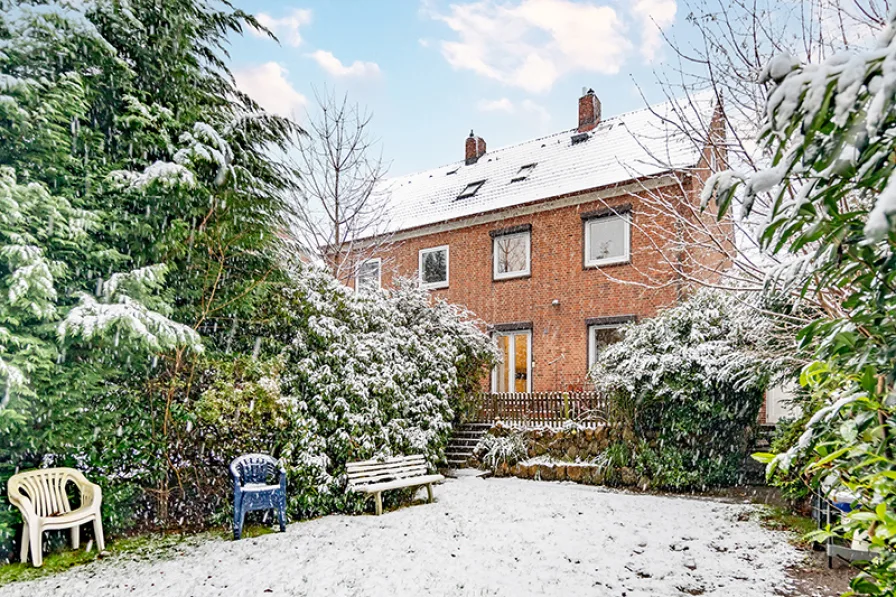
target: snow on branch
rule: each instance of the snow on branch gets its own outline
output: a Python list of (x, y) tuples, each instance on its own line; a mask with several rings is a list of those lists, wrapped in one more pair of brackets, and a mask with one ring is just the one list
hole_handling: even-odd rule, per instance
[[(770, 60), (762, 72), (762, 82), (772, 83), (760, 141), (773, 152), (772, 165), (752, 173), (719, 173), (709, 180), (702, 194), (704, 204), (718, 194), (721, 205), (730, 205), (738, 188), (743, 188), (745, 214), (749, 214), (756, 195), (774, 188), (775, 208), (762, 230), (765, 246), (775, 246), (792, 226), (806, 227), (826, 217), (836, 217), (837, 212), (857, 210), (865, 215), (864, 234), (869, 241), (883, 240), (891, 229), (891, 218), (896, 211), (896, 176), (892, 159), (892, 137), (896, 124), (896, 104), (892, 100), (896, 92), (896, 28), (892, 19), (872, 49), (859, 52), (840, 52), (817, 64), (800, 65), (792, 56), (782, 55)], [(821, 214), (806, 206), (824, 204)], [(842, 184), (852, 176), (858, 176), (855, 184)], [(825, 202), (818, 201), (823, 194)]]
[(109, 177), (113, 182), (137, 189), (143, 189), (153, 184), (159, 184), (168, 188), (180, 186), (191, 188), (196, 186), (196, 180), (193, 172), (180, 164), (161, 161), (157, 161), (139, 174), (131, 171), (121, 170), (110, 172)]
[(58, 336), (62, 339), (77, 337), (87, 341), (114, 334), (116, 347), (123, 332), (150, 350), (161, 351), (187, 346), (198, 352), (203, 350), (199, 334), (190, 327), (173, 321), (125, 295), (120, 295), (117, 303), (99, 303), (89, 294), (82, 294), (79, 305), (72, 309), (58, 328)]
[(6, 262), (11, 274), (7, 296), (10, 306), (24, 308), (38, 318), (50, 318), (55, 312), (54, 302), (57, 296), (54, 277), (51, 270), (51, 265), (45, 257), (41, 248), (31, 245), (6, 245), (0, 247), (0, 255)]

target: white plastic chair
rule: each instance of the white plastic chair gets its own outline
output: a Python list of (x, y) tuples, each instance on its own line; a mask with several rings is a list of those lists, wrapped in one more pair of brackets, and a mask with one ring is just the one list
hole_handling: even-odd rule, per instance
[[(30, 545), (33, 566), (42, 567), (42, 531), (71, 528), (71, 543), (73, 550), (80, 546), (80, 525), (92, 521), (98, 552), (105, 549), (101, 517), (102, 492), (100, 486), (88, 481), (82, 473), (72, 468), (35, 469), (19, 473), (10, 478), (7, 485), (9, 501), (21, 511), (24, 522), (24, 527), (20, 558), (22, 562), (26, 562)], [(81, 505), (72, 511), (66, 488), (72, 482), (80, 493)]]

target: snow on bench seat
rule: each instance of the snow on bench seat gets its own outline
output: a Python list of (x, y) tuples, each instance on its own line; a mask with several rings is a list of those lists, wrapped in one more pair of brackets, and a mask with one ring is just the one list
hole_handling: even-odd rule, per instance
[(428, 502), (432, 503), (433, 497), (431, 484), (444, 480), (443, 475), (435, 474), (428, 474), (428, 468), (424, 455), (413, 455), (380, 460), (360, 461), (346, 464), (350, 491), (364, 493), (374, 496), (376, 504), (376, 515), (382, 515), (382, 492), (388, 490), (411, 487), (427, 486)]

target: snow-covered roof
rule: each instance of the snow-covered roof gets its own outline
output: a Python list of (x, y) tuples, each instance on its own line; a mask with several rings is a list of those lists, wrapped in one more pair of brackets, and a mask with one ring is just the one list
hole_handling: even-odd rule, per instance
[(391, 231), (406, 230), (614, 184), (675, 169), (693, 167), (699, 160), (701, 148), (693, 133), (708, 130), (715, 106), (714, 95), (704, 94), (689, 103), (670, 102), (604, 119), (584, 140), (573, 142), (578, 130), (571, 129), (485, 153), (475, 164), (467, 165), (462, 161), (409, 175), (390, 178), (384, 184), (384, 191), (389, 194), (388, 212)]

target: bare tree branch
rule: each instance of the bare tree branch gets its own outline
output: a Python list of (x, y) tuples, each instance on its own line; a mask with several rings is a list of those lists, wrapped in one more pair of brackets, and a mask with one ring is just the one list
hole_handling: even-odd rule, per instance
[(292, 212), (288, 216), (293, 231), (307, 251), (321, 260), (337, 279), (346, 280), (352, 278), (362, 263), (390, 242), (387, 206), (389, 196), (382, 183), (387, 172), (377, 140), (370, 136), (371, 115), (356, 104), (350, 104), (346, 94), (340, 98), (326, 90), (321, 94), (315, 94), (318, 111), (308, 122), (308, 136), (300, 140), (298, 150), (292, 160), (292, 165), (300, 179), (291, 201)]

